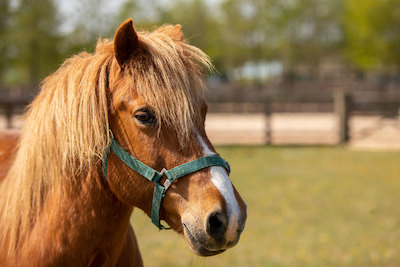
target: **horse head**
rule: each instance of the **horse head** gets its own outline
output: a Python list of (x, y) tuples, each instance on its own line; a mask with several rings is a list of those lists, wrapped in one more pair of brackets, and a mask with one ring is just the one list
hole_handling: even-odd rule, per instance
[[(126, 20), (116, 32), (113, 45), (115, 60), (110, 66), (108, 82), (110, 98), (109, 120), (110, 128), (117, 143), (135, 159), (160, 174), (160, 185), (168, 179), (161, 170), (169, 170), (186, 163), (208, 156), (217, 155), (205, 132), (205, 119), (207, 111), (207, 105), (204, 99), (204, 85), (203, 81), (204, 71), (212, 66), (208, 57), (198, 49), (189, 45), (184, 41), (180, 26), (165, 26), (151, 33), (136, 33), (131, 20)], [(235, 245), (238, 241), (246, 220), (246, 205), (232, 184), (228, 175), (229, 167), (225, 167), (221, 164), (210, 164), (175, 180), (165, 190), (160, 209), (160, 218), (168, 223), (171, 228), (184, 235), (189, 246), (198, 255), (206, 256), (218, 254)], [(152, 212), (155, 183), (147, 179), (124, 163), (115, 153), (111, 152), (108, 156), (108, 171), (107, 180), (113, 193), (124, 203), (141, 209), (150, 216)]]

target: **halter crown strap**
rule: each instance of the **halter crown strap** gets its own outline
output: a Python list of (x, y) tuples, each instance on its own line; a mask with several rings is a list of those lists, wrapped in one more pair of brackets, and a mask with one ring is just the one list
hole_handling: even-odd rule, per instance
[[(110, 146), (106, 148), (103, 155), (102, 164), (104, 174), (107, 180), (107, 175), (108, 159), (110, 151), (111, 151), (129, 167), (155, 184), (152, 203), (151, 220), (160, 230), (165, 228), (160, 222), (160, 209), (162, 200), (172, 182), (179, 178), (198, 171), (205, 168), (213, 166), (223, 166), (230, 174), (230, 167), (227, 161), (226, 161), (217, 155), (212, 155), (199, 158), (184, 164), (180, 165), (169, 170), (164, 169), (160, 172), (157, 171), (138, 160), (122, 148), (113, 137), (111, 140)], [(164, 174), (167, 178), (163, 184), (160, 183), (161, 179)]]

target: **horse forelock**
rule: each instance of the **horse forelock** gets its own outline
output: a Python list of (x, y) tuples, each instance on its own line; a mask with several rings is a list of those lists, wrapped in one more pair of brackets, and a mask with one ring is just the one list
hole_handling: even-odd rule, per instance
[(7, 242), (10, 253), (17, 248), (18, 243), (27, 235), (44, 205), (46, 199), (50, 193), (61, 196), (69, 185), (76, 182), (72, 179), (83, 172), (89, 172), (100, 160), (104, 150), (110, 141), (108, 116), (110, 99), (109, 84), (116, 80), (120, 86), (114, 89), (128, 99), (134, 92), (150, 106), (164, 124), (175, 129), (181, 144), (187, 142), (193, 127), (200, 122), (200, 106), (204, 99), (205, 87), (203, 81), (204, 71), (212, 68), (209, 58), (202, 51), (179, 40), (174, 39), (169, 33), (170, 26), (166, 26), (150, 33), (139, 33), (139, 38), (142, 49), (140, 53), (135, 55), (123, 71), (120, 70), (114, 56), (112, 41), (99, 39), (95, 53), (91, 54), (84, 52), (68, 59), (56, 72), (45, 79), (41, 85), (41, 91), (29, 107), (21, 136), (20, 146), (15, 161), (6, 178), (0, 186), (0, 247)]
[(206, 88), (203, 80), (205, 71), (212, 70), (212, 65), (208, 56), (199, 49), (189, 45), (182, 41), (177, 41), (168, 34), (171, 26), (164, 26), (153, 32), (149, 33), (139, 33), (139, 41), (141, 47), (138, 52), (127, 65), (127, 70), (122, 83), (126, 85), (117, 89), (123, 90), (121, 99), (128, 99), (134, 95), (136, 95), (152, 108), (161, 122), (159, 126), (165, 126), (174, 130), (179, 140), (181, 145), (187, 144), (190, 139), (193, 130), (198, 124), (201, 119), (201, 114), (200, 110), (204, 101), (205, 92)]

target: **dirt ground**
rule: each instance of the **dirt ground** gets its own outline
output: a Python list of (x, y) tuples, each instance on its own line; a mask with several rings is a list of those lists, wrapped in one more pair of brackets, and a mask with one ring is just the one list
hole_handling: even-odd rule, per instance
[[(262, 113), (244, 113), (240, 114), (226, 113), (211, 113), (207, 115), (206, 124), (206, 130), (212, 143), (220, 145), (233, 144), (258, 145), (267, 143), (277, 145), (332, 145), (336, 144), (338, 140), (337, 131), (337, 121), (334, 113), (275, 113), (268, 117)], [(378, 116), (353, 116), (350, 120), (350, 138), (349, 147), (356, 149), (400, 149), (400, 118), (385, 118)], [(13, 127), (18, 129), (22, 127), (23, 123), (22, 116), (15, 116), (13, 123)], [(0, 129), (6, 128), (6, 122), (4, 117), (0, 116)]]
[[(278, 145), (335, 145), (338, 141), (337, 119), (333, 113), (276, 113), (268, 117), (261, 113), (259, 114), (208, 114), (206, 122), (206, 129), (210, 139), (215, 144), (263, 144), (268, 143)], [(350, 140), (349, 144), (351, 148), (358, 149), (400, 149), (400, 121), (397, 117), (389, 119), (378, 116), (353, 116), (350, 120)]]

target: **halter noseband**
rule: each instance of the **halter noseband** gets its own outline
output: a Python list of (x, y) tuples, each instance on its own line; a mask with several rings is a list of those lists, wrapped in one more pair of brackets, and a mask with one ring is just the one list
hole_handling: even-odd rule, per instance
[[(230, 167), (227, 161), (217, 155), (205, 156), (183, 164), (168, 170), (164, 168), (159, 172), (148, 166), (137, 159), (130, 154), (121, 147), (113, 136), (112, 136), (110, 144), (105, 150), (103, 155), (102, 164), (104, 174), (107, 180), (108, 157), (111, 151), (129, 167), (155, 184), (152, 203), (151, 220), (160, 230), (167, 229), (160, 222), (160, 209), (162, 200), (171, 184), (177, 179), (205, 168), (213, 166), (223, 166), (230, 174)], [(161, 185), (161, 178), (165, 175), (167, 179)]]

